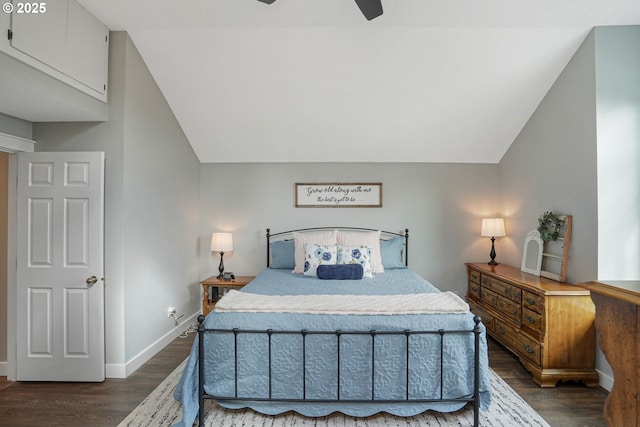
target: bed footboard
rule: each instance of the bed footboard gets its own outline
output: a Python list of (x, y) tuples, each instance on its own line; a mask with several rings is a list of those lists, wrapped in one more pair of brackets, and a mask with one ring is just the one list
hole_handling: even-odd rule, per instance
[[(198, 374), (199, 426), (204, 426), (204, 400), (209, 399), (220, 401), (263, 401), (302, 403), (374, 403), (390, 404), (403, 403), (430, 403), (434, 402), (453, 403), (457, 402), (472, 403), (474, 412), (474, 426), (478, 426), (479, 420), (480, 388), (480, 348), (481, 330), (479, 317), (474, 317), (475, 326), (471, 330), (401, 331), (339, 331), (277, 330), (221, 329), (209, 329), (204, 327), (204, 316), (199, 316), (198, 337)], [(469, 397), (453, 398), (444, 397), (443, 383), (444, 369), (444, 337), (450, 334), (472, 334), (474, 342), (473, 371), (473, 395)], [(307, 396), (307, 338), (316, 335), (334, 335), (337, 342), (337, 382), (336, 398), (311, 398)], [(341, 366), (341, 341), (344, 337), (353, 335), (368, 336), (371, 347), (371, 396), (364, 399), (343, 398), (340, 378)], [(297, 335), (302, 341), (302, 398), (273, 397), (272, 392), (273, 379), (272, 374), (272, 339), (278, 335)], [(411, 337), (417, 335), (431, 335), (439, 337), (440, 366), (437, 374), (440, 378), (440, 391), (438, 398), (410, 398), (410, 367), (411, 353), (409, 344)], [(238, 337), (242, 334), (264, 334), (268, 342), (267, 353), (264, 357), (268, 362), (268, 397), (248, 397), (239, 395), (238, 390), (239, 377), (238, 370)], [(392, 336), (400, 337), (406, 342), (405, 381), (404, 397), (400, 399), (387, 399), (376, 396), (375, 380), (376, 376), (375, 349), (377, 337)], [(204, 388), (205, 378), (205, 363), (204, 338), (206, 334), (229, 334), (233, 335), (234, 375), (235, 391), (230, 395), (211, 395), (206, 393)]]

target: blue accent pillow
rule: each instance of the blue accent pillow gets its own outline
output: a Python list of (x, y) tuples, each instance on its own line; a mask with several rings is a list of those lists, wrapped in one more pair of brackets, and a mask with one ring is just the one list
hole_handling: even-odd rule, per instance
[(322, 264), (317, 267), (316, 273), (319, 279), (348, 280), (360, 280), (363, 276), (364, 270), (361, 264), (336, 264), (332, 265)]
[(407, 268), (402, 258), (403, 242), (404, 238), (400, 237), (396, 237), (388, 240), (381, 240), (380, 242), (381, 258), (384, 269), (403, 269)]
[(280, 241), (271, 242), (271, 256), (270, 269), (294, 269), (295, 265), (295, 246), (293, 240), (284, 240)]

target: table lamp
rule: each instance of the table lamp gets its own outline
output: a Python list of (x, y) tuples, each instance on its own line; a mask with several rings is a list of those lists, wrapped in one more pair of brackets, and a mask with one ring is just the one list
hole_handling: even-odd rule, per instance
[(496, 254), (494, 244), (496, 237), (502, 237), (506, 235), (505, 231), (504, 222), (503, 218), (486, 218), (482, 220), (481, 237), (491, 237), (492, 244), (490, 253), (491, 261), (488, 262), (489, 265), (495, 265), (499, 264), (495, 261)]
[(223, 258), (224, 253), (227, 252), (233, 251), (233, 242), (232, 233), (212, 233), (211, 244), (211, 252), (220, 252), (220, 263), (218, 268), (219, 272), (218, 278), (220, 279), (223, 278), (224, 269)]

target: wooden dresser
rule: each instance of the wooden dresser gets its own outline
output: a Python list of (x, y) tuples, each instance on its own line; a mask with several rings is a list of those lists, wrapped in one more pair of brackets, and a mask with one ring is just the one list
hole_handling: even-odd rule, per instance
[(562, 284), (552, 280), (521, 272), (519, 268), (506, 265), (491, 266), (485, 263), (467, 263), (468, 282), (467, 299), (472, 311), (481, 317), (489, 334), (517, 356), (525, 367), (532, 375), (535, 382), (542, 387), (555, 387), (558, 381), (583, 381), (588, 387), (598, 387), (598, 374), (595, 370), (595, 308), (588, 289), (567, 283)]
[(207, 316), (214, 309), (217, 302), (222, 295), (222, 290), (227, 289), (236, 289), (238, 290), (245, 286), (255, 278), (255, 276), (236, 276), (235, 279), (228, 281), (216, 276), (212, 276), (200, 282), (203, 288), (202, 315)]
[(580, 284), (591, 290), (591, 296), (596, 306), (596, 327), (599, 333), (599, 343), (601, 348), (612, 368), (614, 377), (614, 384), (605, 404), (604, 413), (608, 426), (615, 427), (640, 426), (640, 281), (595, 281)]

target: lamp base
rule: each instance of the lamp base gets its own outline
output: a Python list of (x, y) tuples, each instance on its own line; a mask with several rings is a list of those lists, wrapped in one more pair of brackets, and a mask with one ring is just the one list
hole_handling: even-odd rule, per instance
[(222, 279), (224, 275), (224, 269), (223, 258), (224, 252), (220, 252), (220, 263), (218, 268), (219, 272), (219, 275), (215, 277), (219, 278), (217, 279)]
[(491, 259), (488, 263), (488, 265), (498, 265), (498, 264), (495, 260), (496, 256), (495, 247), (494, 248), (495, 237), (493, 237), (491, 238), (492, 244), (490, 254)]

